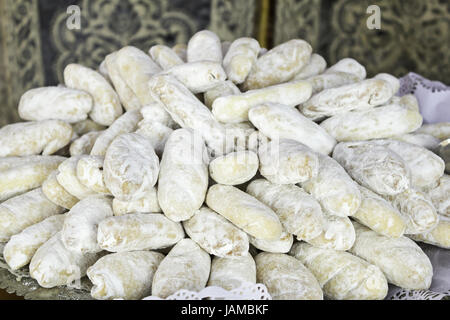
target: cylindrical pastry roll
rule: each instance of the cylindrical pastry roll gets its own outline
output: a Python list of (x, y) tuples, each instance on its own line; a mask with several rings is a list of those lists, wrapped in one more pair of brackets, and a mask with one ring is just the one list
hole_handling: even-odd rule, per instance
[(40, 246), (42, 245), (58, 232), (61, 231), (65, 217), (65, 215), (56, 215), (48, 218), (23, 230), (23, 231), (11, 237), (11, 238), (4, 248), (3, 255), (7, 263), (12, 270), (17, 270), (28, 264)]
[(410, 171), (407, 165), (399, 155), (386, 147), (365, 141), (361, 142), (355, 142), (341, 143), (336, 146), (333, 153), (333, 158), (342, 165), (351, 176), (360, 184), (381, 195), (395, 195), (407, 190), (410, 186)]
[(30, 276), (38, 282), (41, 287), (48, 288), (69, 285), (85, 276), (88, 268), (102, 255), (98, 253), (94, 254), (90, 253), (84, 254), (79, 253), (66, 249), (61, 239), (61, 233), (58, 232), (38, 249), (32, 259), (29, 266)]
[(47, 199), (41, 188), (39, 188), (24, 194), (14, 197), (0, 204), (0, 241), (4, 242), (9, 240), (11, 236), (18, 234), (26, 228), (40, 222), (45, 219), (51, 216), (60, 214), (64, 212), (64, 208), (56, 205)]
[(412, 186), (423, 188), (435, 185), (443, 175), (445, 170), (445, 163), (440, 157), (425, 148), (404, 142), (393, 140), (375, 140), (374, 143), (384, 146), (395, 152), (403, 159), (410, 169)]
[(80, 182), (91, 190), (98, 193), (108, 195), (112, 194), (105, 185), (104, 180), (103, 167), (104, 161), (104, 157), (98, 156), (91, 156), (85, 155), (80, 158), (77, 164), (77, 176)]
[(55, 120), (61, 120), (70, 123), (75, 123), (87, 119), (88, 113), (92, 110), (93, 104), (92, 98), (87, 92), (61, 87), (45, 87), (28, 90), (20, 99), (18, 110), (21, 119), (32, 121)]
[(364, 140), (381, 139), (413, 132), (422, 125), (423, 119), (419, 112), (414, 110), (410, 110), (399, 104), (391, 104), (367, 110), (349, 112), (334, 116), (322, 122), (320, 126), (324, 129), (338, 141), (357, 141)]
[(80, 182), (77, 175), (77, 165), (82, 156), (76, 156), (68, 159), (59, 165), (58, 169), (57, 182), (68, 192), (72, 195), (81, 200), (87, 197), (98, 194), (96, 192), (90, 189)]
[(400, 83), (399, 79), (387, 73), (380, 73), (375, 76), (374, 79), (377, 79), (382, 80), (386, 82), (391, 86), (393, 94), (395, 94), (399, 91), (400, 87)]
[(249, 181), (256, 175), (259, 165), (259, 160), (257, 155), (251, 151), (241, 151), (239, 152), (231, 153), (225, 156), (217, 158), (210, 162), (209, 169), (211, 178), (219, 184), (228, 185), (239, 185)]
[(336, 88), (342, 86), (356, 83), (360, 81), (359, 77), (353, 74), (348, 73), (344, 72), (335, 72), (331, 73), (324, 73), (310, 77), (306, 79), (312, 86), (312, 96), (324, 90), (329, 89)]
[(362, 198), (361, 206), (352, 217), (369, 228), (385, 236), (395, 238), (401, 237), (404, 233), (406, 229), (406, 224), (405, 217), (387, 201), (378, 195), (366, 188), (361, 186), (359, 186)]
[(354, 243), (355, 239), (355, 233), (354, 228), (351, 221), (348, 217), (343, 217), (333, 216), (325, 214), (325, 221), (322, 233), (317, 237), (312, 239), (304, 240), (314, 246), (320, 248), (328, 249), (332, 249), (338, 251), (345, 251), (350, 249)]
[(273, 183), (280, 184), (296, 184), (307, 181), (317, 176), (319, 168), (319, 161), (318, 156), (315, 152), (305, 145), (294, 140), (282, 139), (272, 141), (269, 143), (260, 145), (258, 152), (260, 163), (260, 174)]
[(297, 236), (298, 240), (307, 240), (316, 238), (322, 233), (325, 221), (320, 205), (315, 199), (300, 188), (293, 185), (277, 185), (263, 179), (258, 179), (250, 183), (247, 188), (248, 193), (266, 205), (273, 209), (278, 216), (284, 228), (287, 232)]
[(262, 252), (255, 257), (257, 276), (257, 282), (265, 284), (274, 300), (323, 300), (323, 293), (318, 282), (312, 273), (298, 260), (286, 254), (268, 253)]
[(69, 144), (72, 137), (73, 131), (71, 125), (65, 122), (58, 120), (46, 120), (37, 122), (23, 122), (8, 125), (0, 129), (0, 157), (7, 157), (37, 155), (42, 153), (44, 156), (53, 154), (57, 151)]
[(261, 131), (266, 136), (273, 140), (280, 139), (289, 139), (297, 141), (304, 144), (319, 153), (327, 155), (331, 153), (336, 143), (336, 141), (324, 130), (316, 124), (302, 115), (298, 110), (281, 105), (269, 103), (252, 108), (249, 113), (249, 118), (253, 125)]
[(243, 37), (245, 38), (240, 38), (231, 43), (225, 55), (223, 62), (224, 67), (229, 80), (236, 84), (240, 84), (244, 82), (248, 76), (251, 70), (255, 64), (260, 50), (261, 49), (258, 41), (252, 38), (247, 38)]
[(450, 217), (450, 175), (445, 175), (440, 178), (439, 183), (436, 187), (432, 189), (428, 192), (428, 196), (431, 200), (438, 213), (444, 216)]
[(425, 193), (414, 189), (407, 189), (406, 191), (394, 196), (386, 196), (385, 198), (390, 201), (395, 208), (403, 215), (406, 222), (406, 227), (405, 234), (417, 234), (431, 231), (437, 224), (439, 220), (438, 214), (431, 201)]
[(69, 151), (71, 156), (85, 155), (90, 154), (95, 143), (97, 139), (102, 133), (101, 131), (92, 131), (94, 132), (90, 132), (75, 140), (71, 143)]
[(192, 37), (188, 43), (187, 48), (187, 62), (206, 61), (211, 61), (221, 63), (223, 59), (222, 46), (221, 42), (219, 38), (215, 33), (208, 30), (203, 30), (198, 32)]
[(301, 261), (313, 274), (318, 281), (324, 293), (328, 298), (338, 300), (381, 300), (386, 297), (388, 290), (388, 286), (386, 278), (380, 268), (367, 262), (362, 259), (347, 252), (318, 248), (306, 243), (296, 243), (293, 247), (290, 254)]
[(50, 174), (58, 168), (58, 167), (66, 158), (55, 156), (30, 156), (26, 157), (14, 157), (0, 158), (0, 201), (5, 201), (12, 197), (22, 194), (36, 188), (40, 187)]
[(167, 70), (171, 68), (184, 63), (184, 61), (177, 55), (175, 51), (168, 47), (164, 45), (155, 45), (150, 48), (149, 53), (152, 58), (163, 70)]
[(333, 159), (327, 156), (319, 155), (319, 165), (318, 174), (307, 181), (302, 183), (301, 186), (316, 199), (321, 205), (323, 210), (330, 215), (343, 217), (352, 216), (358, 209), (361, 203), (361, 195), (359, 191), (358, 186), (347, 173), (341, 165)]
[(259, 58), (250, 73), (244, 84), (244, 88), (248, 90), (261, 88), (285, 82), (290, 80), (309, 62), (312, 52), (312, 47), (304, 40), (295, 39), (284, 43), (274, 48)]
[(241, 93), (238, 87), (232, 82), (228, 80), (219, 83), (213, 88), (204, 93), (204, 102), (207, 107), (211, 109), (214, 102), (218, 98), (230, 95), (236, 95), (241, 94)]
[(450, 218), (442, 216), (440, 216), (438, 225), (430, 231), (425, 233), (407, 236), (415, 240), (426, 243), (446, 249), (450, 249)]
[(197, 134), (191, 130), (183, 129), (179, 129), (172, 134), (166, 144), (165, 151), (162, 158), (158, 186), (158, 200), (164, 214), (170, 219), (174, 221), (184, 221), (190, 219), (194, 214), (202, 205), (205, 199), (208, 186), (208, 180), (207, 157), (205, 145), (203, 139)]
[(141, 114), (143, 118), (142, 122), (148, 122), (159, 123), (170, 128), (174, 130), (180, 127), (171, 117), (161, 106), (159, 102), (155, 102), (145, 106), (140, 109)]
[(160, 253), (149, 251), (137, 251), (133, 252), (126, 252), (111, 254), (105, 256), (101, 258), (92, 266), (87, 271), (87, 275), (93, 284), (91, 291), (91, 296), (96, 299), (101, 300), (108, 300), (119, 299), (134, 300), (141, 299), (151, 294), (151, 288), (153, 277), (158, 267), (164, 256)]
[(184, 232), (180, 223), (173, 222), (161, 214), (145, 214), (137, 213), (107, 218), (99, 223), (98, 228), (97, 240), (100, 247), (105, 250), (112, 252), (118, 252), (161, 249), (169, 247), (177, 243), (184, 238)]
[(367, 74), (365, 67), (363, 66), (355, 60), (351, 58), (344, 58), (328, 69), (327, 68), (326, 73), (334, 73), (343, 72), (357, 76), (359, 80), (363, 80), (366, 78)]
[(315, 95), (308, 101), (301, 105), (300, 110), (306, 117), (315, 120), (346, 113), (348, 111), (369, 109), (386, 103), (391, 99), (394, 94), (393, 90), (390, 84), (384, 80), (371, 79), (331, 89), (327, 89)]
[(182, 223), (188, 236), (200, 246), (204, 250), (210, 254), (220, 257), (241, 257), (248, 254), (249, 246), (249, 240), (247, 234), (235, 226), (224, 218), (207, 207), (203, 207), (195, 213), (195, 215), (189, 220)]
[(129, 133), (117, 137), (110, 145), (106, 153), (104, 163), (104, 180), (106, 188), (118, 199), (124, 201), (130, 201), (140, 199), (146, 195), (148, 191), (154, 187), (157, 181), (160, 167), (159, 164), (159, 159), (156, 154), (151, 143), (145, 138), (137, 134)]
[(213, 150), (216, 154), (225, 154), (230, 151), (226, 145), (226, 136), (225, 129), (214, 117), (209, 109), (196, 98), (194, 94), (189, 91), (181, 82), (171, 75), (162, 75), (153, 76), (149, 84), (150, 89), (156, 98), (161, 102), (172, 117), (174, 121), (183, 128), (189, 128), (194, 130), (203, 137), (209, 148)]
[(303, 80), (317, 75), (320, 74), (325, 71), (327, 64), (326, 60), (321, 56), (319, 54), (313, 53), (315, 54), (312, 54), (310, 59), (307, 65), (306, 65), (295, 75), (294, 80)]
[(246, 256), (235, 258), (226, 258), (214, 257), (211, 266), (211, 271), (208, 283), (208, 286), (218, 286), (230, 291), (236, 289), (237, 289), (246, 283), (256, 284), (256, 265), (253, 258), (250, 254), (244, 255)]
[(142, 120), (142, 116), (140, 110), (133, 110), (127, 112), (117, 119), (109, 128), (102, 132), (95, 142), (93, 147), (91, 151), (91, 155), (100, 156), (105, 156), (107, 150), (112, 141), (117, 137), (122, 134), (129, 133), (135, 131), (137, 128), (138, 123)]
[(422, 133), (429, 134), (437, 138), (442, 141), (450, 138), (450, 122), (441, 122), (443, 123), (427, 124), (424, 125), (415, 132), (419, 133)]
[(308, 100), (311, 96), (312, 88), (309, 82), (303, 81), (295, 81), (249, 91), (242, 94), (224, 96), (215, 100), (212, 106), (212, 110), (214, 115), (217, 120), (223, 123), (236, 123), (248, 121), (248, 114), (250, 109), (264, 103), (276, 103), (288, 107), (294, 107)]
[(125, 215), (131, 213), (161, 213), (162, 211), (159, 205), (157, 195), (157, 191), (156, 187), (149, 189), (145, 196), (138, 200), (132, 201), (122, 201), (118, 199), (113, 199), (113, 210), (115, 216), (120, 216)]
[(68, 192), (61, 186), (57, 180), (58, 171), (56, 169), (45, 181), (42, 186), (42, 190), (45, 196), (52, 202), (57, 205), (69, 210), (80, 200)]
[(163, 73), (174, 76), (176, 78), (193, 93), (196, 94), (205, 92), (215, 87), (221, 82), (225, 81), (227, 77), (221, 63), (209, 61), (200, 61), (194, 62), (186, 63), (173, 67)]
[(431, 284), (433, 273), (432, 266), (429, 259), (417, 244), (413, 241), (405, 237), (396, 238), (396, 239), (383, 236), (357, 223), (353, 223), (357, 234), (355, 243), (351, 250), (352, 253), (379, 267), (383, 271), (389, 282), (403, 288), (415, 290), (428, 289)]
[(92, 120), (102, 125), (108, 126), (112, 124), (123, 112), (119, 97), (110, 84), (101, 74), (91, 69), (78, 64), (68, 64), (64, 70), (64, 81), (67, 87), (88, 92), (92, 97), (94, 102), (92, 110), (89, 115)]
[(264, 204), (248, 194), (232, 186), (214, 185), (209, 190), (206, 198), (206, 202), (209, 207), (255, 238), (266, 240), (276, 240), (280, 238), (282, 231), (282, 227), (278, 217), (272, 210)]
[(184, 239), (174, 246), (167, 256), (163, 260), (159, 266), (154, 276), (152, 286), (152, 295), (162, 298), (166, 298), (181, 289), (197, 292), (203, 289), (206, 285), (210, 274), (211, 264), (211, 259), (209, 255), (198, 246), (195, 242), (190, 239)]
[(269, 240), (257, 239), (249, 235), (249, 240), (252, 245), (256, 248), (260, 250), (265, 252), (276, 253), (288, 253), (292, 247), (294, 240), (292, 234), (283, 231), (279, 239), (275, 240)]
[(61, 233), (61, 239), (65, 247), (72, 251), (80, 253), (96, 253), (102, 251), (97, 242), (98, 224), (109, 217), (113, 217), (112, 205), (112, 201), (110, 198), (103, 196), (91, 196), (80, 201), (67, 213)]

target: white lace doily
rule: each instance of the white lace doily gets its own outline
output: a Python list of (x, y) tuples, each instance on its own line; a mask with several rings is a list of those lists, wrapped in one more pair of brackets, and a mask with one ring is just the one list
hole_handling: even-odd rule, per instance
[(420, 111), (424, 119), (425, 124), (431, 123), (450, 122), (450, 87), (438, 81), (430, 81), (415, 73), (410, 73), (400, 79), (401, 87), (398, 94), (400, 96), (408, 94), (414, 94), (419, 101)]
[[(165, 300), (268, 300), (273, 300), (272, 299), (265, 285), (259, 284), (246, 283), (237, 289), (230, 291), (228, 291), (222, 288), (213, 286), (205, 288), (199, 292), (194, 292), (185, 290), (181, 290), (166, 299)], [(164, 300), (158, 297), (151, 296), (143, 299), (144, 300)]]

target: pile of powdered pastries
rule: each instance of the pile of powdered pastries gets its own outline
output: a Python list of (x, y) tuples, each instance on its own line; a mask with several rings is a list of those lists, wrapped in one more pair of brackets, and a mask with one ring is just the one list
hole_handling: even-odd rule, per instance
[(64, 71), (64, 85), (34, 89), (24, 93), (19, 105), (19, 114), (25, 122), (8, 125), (0, 130), (0, 236), (5, 243), (4, 257), (12, 271), (28, 266), (31, 277), (45, 288), (70, 285), (87, 275), (93, 285), (91, 295), (97, 299), (140, 299), (150, 295), (165, 298), (182, 289), (199, 292), (206, 286), (218, 286), (230, 291), (245, 283), (263, 283), (275, 299), (384, 299), (390, 283), (408, 289), (428, 289), (434, 273), (430, 261), (415, 241), (425, 242), (444, 248), (450, 248), (450, 179), (445, 173), (445, 162), (435, 153), (442, 139), (450, 137), (450, 123), (424, 126), (415, 96), (398, 97), (399, 80), (387, 73), (366, 80), (366, 69), (353, 59), (344, 59), (328, 68), (324, 59), (304, 40), (291, 40), (267, 52), (252, 38), (241, 38), (231, 43), (222, 41), (211, 31), (200, 31), (185, 45), (151, 47), (149, 54), (130, 46), (108, 55), (97, 71), (77, 64), (69, 64)]

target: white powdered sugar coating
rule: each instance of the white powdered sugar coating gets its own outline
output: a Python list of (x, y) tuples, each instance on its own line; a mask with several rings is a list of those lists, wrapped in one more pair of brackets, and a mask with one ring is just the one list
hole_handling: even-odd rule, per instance
[(256, 284), (256, 265), (254, 259), (250, 254), (246, 254), (245, 256), (241, 257), (226, 258), (214, 257), (211, 266), (211, 271), (208, 283), (208, 286), (216, 286), (224, 288), (226, 290), (230, 290), (237, 289), (245, 283), (249, 283)]
[(240, 84), (244, 82), (248, 76), (255, 64), (257, 60), (260, 49), (261, 49), (258, 41), (254, 39), (250, 38), (239, 38), (231, 43), (229, 47), (223, 60), (223, 64), (227, 75), (229, 80), (236, 84)]
[(203, 30), (198, 32), (192, 37), (188, 43), (187, 48), (187, 62), (206, 61), (211, 61), (216, 62), (222, 64), (223, 56), (221, 40), (219, 38), (216, 34), (207, 30)]
[(325, 71), (325, 70), (327, 66), (327, 62), (326, 61), (321, 55), (315, 53), (313, 54), (312, 54), (310, 59), (307, 65), (306, 65), (295, 75), (294, 80), (304, 80), (309, 78), (320, 74)]

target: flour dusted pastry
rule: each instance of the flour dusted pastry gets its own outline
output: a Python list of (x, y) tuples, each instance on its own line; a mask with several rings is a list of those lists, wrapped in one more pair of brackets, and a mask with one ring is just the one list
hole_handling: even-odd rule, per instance
[(364, 186), (381, 195), (395, 195), (404, 191), (410, 187), (410, 170), (399, 155), (386, 147), (369, 142), (357, 142), (339, 143), (335, 148), (333, 154), (333, 158), (341, 164), (352, 177), (355, 181)]
[(44, 194), (47, 198), (49, 200), (53, 203), (59, 206), (69, 210), (80, 200), (68, 192), (61, 186), (57, 180), (58, 170), (53, 171), (47, 178), (42, 185), (42, 190)]
[(236, 84), (240, 84), (244, 82), (248, 76), (256, 62), (260, 49), (261, 49), (258, 41), (252, 38), (247, 38), (243, 37), (245, 38), (240, 38), (231, 43), (224, 58), (223, 63), (225, 70), (229, 80)]
[(38, 249), (31, 260), (29, 268), (31, 277), (37, 281), (42, 288), (53, 288), (55, 287), (69, 285), (85, 276), (87, 270), (100, 256), (100, 254), (94, 254), (90, 253), (84, 254), (79, 253), (66, 249), (61, 239), (61, 233), (58, 232)]
[(264, 252), (259, 254), (255, 258), (258, 283), (263, 283), (266, 287), (274, 300), (323, 300), (323, 293), (318, 282), (312, 273), (298, 260), (286, 254), (268, 253)]
[(71, 143), (69, 151), (71, 156), (77, 156), (85, 154), (90, 154), (95, 143), (98, 138), (102, 133), (101, 131), (92, 131), (75, 140)]
[(215, 33), (208, 30), (203, 30), (198, 32), (192, 37), (188, 43), (187, 48), (187, 62), (206, 61), (211, 61), (221, 63), (223, 59), (222, 46), (221, 42), (219, 38)]
[(404, 142), (393, 140), (377, 140), (377, 141), (372, 142), (386, 147), (398, 154), (404, 161), (410, 169), (411, 175), (411, 182), (414, 187), (424, 188), (435, 185), (442, 176), (443, 176), (445, 168), (445, 163), (440, 157), (425, 148)]
[(142, 120), (138, 125), (138, 130), (134, 132), (148, 139), (154, 148), (155, 151), (158, 156), (162, 155), (164, 151), (165, 145), (170, 136), (174, 130), (158, 122), (154, 121), (150, 121)]
[(125, 252), (106, 255), (98, 260), (95, 264), (88, 268), (87, 275), (93, 284), (91, 291), (91, 296), (96, 299), (101, 300), (110, 300), (117, 299), (134, 300), (141, 299), (151, 294), (151, 290), (152, 280), (157, 268), (164, 257), (161, 253), (149, 251), (136, 251), (134, 252)]
[(420, 146), (436, 153), (439, 148), (440, 140), (432, 136), (433, 135), (418, 133), (409, 133), (411, 134), (406, 134), (392, 137), (391, 139), (397, 140), (416, 145)]
[(431, 135), (442, 141), (450, 138), (450, 122), (444, 122), (440, 123), (430, 124), (425, 124), (416, 131), (416, 133), (422, 133)]
[(324, 73), (310, 77), (306, 79), (312, 86), (312, 94), (314, 95), (324, 90), (329, 89), (335, 88), (346, 85), (357, 83), (360, 81), (359, 77), (353, 74), (342, 72), (335, 72), (331, 73)]
[(141, 107), (140, 101), (134, 92), (128, 85), (122, 77), (120, 71), (117, 61), (118, 52), (114, 52), (105, 57), (105, 65), (107, 69), (110, 78), (118, 95), (120, 100), (126, 111), (140, 109)]
[(371, 79), (331, 89), (327, 89), (315, 95), (309, 100), (300, 106), (300, 111), (307, 117), (314, 120), (341, 114), (354, 110), (363, 110), (372, 108), (384, 104), (390, 100), (394, 93), (390, 84), (384, 80), (374, 79)]
[(431, 200), (438, 213), (444, 216), (450, 217), (450, 175), (445, 175), (440, 178), (439, 183), (436, 187), (432, 189), (428, 192), (428, 196)]
[(405, 237), (395, 238), (386, 237), (375, 232), (357, 223), (354, 223), (357, 236), (355, 243), (351, 250), (352, 253), (379, 267), (385, 275), (389, 282), (403, 288), (412, 290), (429, 289), (433, 274), (432, 266), (429, 259), (417, 244), (413, 241)]
[(115, 138), (122, 134), (129, 133), (135, 131), (137, 128), (138, 123), (142, 120), (142, 113), (138, 110), (133, 110), (127, 112), (120, 117), (107, 129), (101, 133), (95, 142), (93, 148), (92, 146), (91, 155), (98, 156), (105, 156), (107, 150), (109, 146)]
[(305, 81), (296, 81), (248, 91), (242, 94), (224, 96), (215, 100), (212, 106), (213, 113), (216, 119), (223, 123), (237, 123), (249, 120), (248, 115), (250, 109), (261, 104), (270, 102), (275, 103), (289, 107), (294, 107), (308, 100), (311, 96), (311, 85)]
[(84, 185), (94, 192), (107, 195), (111, 194), (109, 190), (105, 185), (104, 180), (103, 167), (104, 161), (104, 157), (96, 156), (82, 156), (79, 160), (77, 164), (77, 176), (79, 181)]
[(413, 132), (419, 128), (422, 124), (423, 120), (422, 116), (416, 111), (410, 110), (398, 104), (391, 104), (368, 110), (358, 111), (354, 111), (334, 116), (321, 123), (321, 127), (323, 128), (338, 141), (350, 141), (367, 140), (387, 138)]
[(195, 213), (194, 217), (182, 223), (188, 236), (193, 240), (204, 250), (210, 254), (220, 257), (241, 257), (248, 254), (249, 246), (249, 240), (247, 234), (235, 226), (224, 218), (207, 207), (203, 207)]
[(412, 235), (407, 236), (414, 240), (434, 245), (446, 249), (450, 249), (450, 218), (443, 216), (439, 216), (439, 222), (435, 228), (428, 232), (420, 234)]
[(64, 215), (56, 215), (48, 218), (23, 230), (23, 231), (13, 236), (4, 247), (3, 255), (9, 267), (13, 270), (17, 270), (28, 264), (38, 248), (51, 238), (51, 237), (62, 229), (63, 224), (65, 217)]
[(92, 97), (94, 102), (92, 110), (89, 115), (92, 120), (102, 125), (109, 126), (122, 114), (122, 108), (119, 97), (110, 84), (100, 73), (91, 69), (78, 64), (68, 64), (64, 70), (64, 81), (67, 87), (88, 92)]
[(252, 255), (248, 254), (242, 257), (228, 258), (214, 257), (211, 266), (211, 271), (208, 283), (208, 286), (218, 286), (230, 291), (238, 288), (247, 283), (256, 284), (256, 265)]
[(138, 200), (130, 201), (122, 201), (116, 198), (113, 201), (113, 210), (115, 216), (121, 216), (126, 214), (139, 212), (140, 213), (161, 213), (162, 211), (159, 205), (157, 197), (157, 192), (156, 188), (152, 188), (147, 191), (145, 196)]
[(331, 153), (336, 143), (335, 139), (329, 135), (326, 131), (316, 124), (302, 115), (298, 110), (277, 104), (268, 103), (252, 108), (249, 113), (249, 118), (253, 125), (262, 132), (266, 136), (272, 139), (289, 139), (297, 141), (304, 144), (317, 152), (327, 155)]
[(232, 82), (228, 80), (227, 81), (223, 81), (219, 83), (213, 88), (204, 93), (204, 102), (207, 107), (211, 109), (213, 104), (216, 99), (230, 95), (237, 95), (241, 94), (241, 93), (238, 87)]
[(195, 242), (190, 239), (184, 239), (176, 245), (173, 248), (160, 264), (153, 278), (152, 289), (152, 295), (162, 298), (166, 298), (181, 289), (197, 292), (202, 290), (206, 285), (209, 277), (211, 266), (211, 259), (209, 255), (198, 246)]
[(337, 300), (381, 300), (386, 297), (388, 290), (388, 286), (386, 278), (380, 268), (367, 262), (362, 259), (347, 252), (324, 249), (314, 247), (306, 243), (296, 243), (290, 253), (293, 256), (301, 261), (312, 273), (318, 281), (326, 297)]
[(162, 157), (158, 186), (158, 200), (163, 212), (168, 218), (174, 221), (184, 221), (190, 219), (194, 214), (202, 205), (205, 199), (208, 186), (208, 175), (206, 147), (202, 138), (191, 130), (185, 129), (179, 129), (172, 134), (166, 144), (165, 151)]
[(388, 83), (391, 87), (394, 94), (395, 94), (399, 91), (400, 87), (400, 83), (399, 79), (395, 77), (390, 74), (386, 73), (380, 73), (375, 76), (374, 79), (377, 79), (382, 80)]
[(187, 60), (187, 44), (183, 43), (179, 43), (172, 47), (172, 49), (180, 58), (183, 62), (186, 62)]
[(0, 204), (0, 241), (6, 241), (10, 239), (10, 237), (21, 232), (26, 228), (39, 222), (51, 216), (60, 214), (64, 212), (64, 208), (58, 206), (48, 200), (43, 193), (41, 188), (39, 188), (29, 192), (12, 198)]
[(406, 219), (397, 209), (393, 207), (391, 203), (387, 201), (375, 193), (364, 187), (359, 186), (362, 198), (361, 206), (359, 208), (353, 216), (357, 221), (380, 234), (389, 237), (396, 238), (400, 237), (404, 234), (406, 227)]
[(184, 232), (180, 223), (173, 222), (161, 214), (148, 214), (136, 213), (122, 216), (117, 216), (108, 218), (100, 222), (98, 226), (98, 231), (97, 240), (100, 247), (105, 250), (112, 252), (120, 252), (131, 251), (160, 249), (169, 247), (177, 243), (184, 238)]
[(178, 125), (165, 110), (158, 102), (156, 102), (145, 106), (140, 109), (143, 120), (140, 122), (145, 122), (147, 123), (152, 122), (156, 122), (168, 127), (172, 129), (176, 129), (180, 127)]
[(262, 56), (258, 58), (248, 77), (244, 83), (244, 87), (248, 90), (261, 88), (285, 82), (290, 80), (309, 62), (312, 52), (312, 48), (305, 40), (294, 39), (277, 46)]
[(305, 241), (314, 246), (320, 248), (328, 249), (332, 249), (338, 251), (344, 251), (349, 250), (352, 246), (355, 240), (355, 232), (351, 220), (347, 217), (341, 217), (325, 214), (325, 220), (322, 233), (318, 236), (312, 239), (305, 239)]
[(184, 62), (177, 54), (174, 50), (164, 45), (155, 45), (150, 48), (149, 53), (152, 58), (163, 70), (167, 70), (173, 67), (183, 64)]
[(248, 193), (266, 205), (273, 209), (278, 216), (285, 230), (289, 233), (297, 236), (298, 240), (307, 240), (316, 238), (322, 233), (325, 221), (320, 205), (314, 198), (295, 185), (280, 185), (271, 183), (263, 179), (259, 179), (251, 182), (246, 189)]
[(125, 201), (137, 200), (145, 196), (147, 191), (155, 186), (158, 178), (159, 170), (159, 160), (150, 142), (145, 138), (137, 134), (131, 133), (118, 136), (112, 143), (107, 150), (104, 162), (104, 181), (107, 188), (114, 196), (120, 200)]
[(205, 92), (215, 87), (219, 83), (226, 80), (227, 76), (223, 68), (221, 63), (210, 61), (199, 61), (195, 62), (186, 63), (173, 67), (163, 73), (174, 76), (176, 78), (192, 92), (195, 94)]
[(47, 178), (66, 158), (55, 156), (28, 156), (26, 157), (12, 157), (0, 158), (0, 186), (0, 201), (4, 201), (10, 198), (24, 193), (36, 188), (40, 187)]
[(217, 158), (210, 162), (209, 169), (211, 178), (219, 184), (228, 185), (239, 185), (249, 181), (255, 176), (258, 170), (259, 164), (258, 156), (253, 151), (241, 151), (239, 152), (231, 153), (225, 156)]
[(128, 46), (118, 50), (117, 55), (116, 62), (121, 76), (130, 89), (131, 88), (138, 99), (142, 107), (149, 104), (155, 102), (148, 88), (148, 81), (156, 74), (162, 71), (160, 67), (144, 52), (137, 48), (132, 46)]
[(209, 207), (227, 219), (250, 235), (258, 239), (267, 240), (276, 240), (280, 238), (282, 231), (282, 227), (278, 217), (269, 207), (248, 194), (232, 186), (218, 185), (213, 185), (209, 190), (206, 198), (206, 202)]
[(87, 133), (95, 131), (102, 131), (106, 129), (106, 127), (97, 123), (90, 119), (87, 119), (76, 123), (72, 125), (73, 131), (73, 132), (79, 136), (83, 136)]
[(426, 194), (420, 191), (410, 188), (403, 192), (394, 196), (387, 196), (386, 199), (390, 201), (395, 208), (405, 217), (406, 225), (406, 229), (405, 234), (416, 234), (430, 231), (437, 225), (439, 218), (437, 213), (431, 201)]
[(347, 173), (341, 165), (332, 158), (327, 156), (319, 155), (319, 165), (318, 174), (307, 181), (302, 183), (301, 186), (316, 199), (321, 205), (324, 211), (330, 215), (345, 217), (348, 216), (352, 216), (358, 209), (361, 203), (361, 196), (357, 185)]
[(89, 196), (96, 195), (97, 193), (90, 189), (80, 182), (77, 175), (77, 165), (82, 156), (76, 156), (66, 160), (58, 166), (58, 170), (57, 181), (68, 193), (81, 200)]
[(105, 196), (91, 196), (80, 201), (67, 213), (61, 233), (61, 239), (65, 247), (70, 250), (79, 253), (96, 253), (102, 251), (97, 242), (97, 229), (99, 223), (109, 217), (113, 217), (112, 200)]
[(257, 151), (259, 143), (264, 140), (262, 137), (263, 136), (260, 132), (256, 130), (250, 122), (241, 122), (243, 123), (231, 124), (225, 124), (228, 142), (232, 144), (235, 152), (251, 151), (257, 154)]
[(328, 69), (326, 71), (327, 74), (343, 72), (357, 76), (360, 81), (365, 79), (367, 75), (367, 73), (365, 67), (363, 66), (355, 60), (351, 58), (344, 58)]
[(50, 155), (69, 144), (73, 133), (71, 125), (65, 122), (58, 120), (47, 120), (36, 122), (26, 122), (11, 124), (0, 129), (0, 157), (24, 156), (41, 154), (46, 155)]
[(57, 120), (65, 121), (69, 123), (75, 123), (87, 119), (88, 113), (92, 110), (93, 104), (92, 98), (87, 92), (61, 87), (44, 87), (29, 90), (21, 97), (18, 109), (19, 115), (22, 119), (30, 121)]
[(326, 60), (320, 55), (315, 53), (313, 54), (312, 54), (310, 59), (307, 65), (306, 65), (295, 75), (294, 80), (304, 80), (309, 78), (320, 74), (325, 71), (327, 64)]
[(294, 140), (280, 139), (279, 141), (275, 140), (267, 144), (263, 144), (259, 146), (260, 172), (264, 177), (273, 183), (280, 184), (295, 184), (307, 181), (317, 176), (319, 168), (319, 161), (318, 156), (315, 152), (305, 145)]
[(152, 78), (149, 84), (150, 89), (163, 105), (172, 117), (175, 122), (179, 124), (182, 128), (189, 128), (194, 130), (203, 137), (209, 147), (218, 154), (225, 154), (230, 151), (226, 145), (226, 136), (224, 127), (215, 120), (210, 110), (204, 105), (179, 81), (175, 77), (168, 75), (157, 75)]
[(249, 240), (252, 245), (256, 248), (260, 250), (265, 252), (276, 253), (288, 253), (292, 247), (294, 240), (292, 234), (283, 231), (279, 239), (273, 240), (269, 240), (257, 239), (249, 235)]

